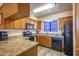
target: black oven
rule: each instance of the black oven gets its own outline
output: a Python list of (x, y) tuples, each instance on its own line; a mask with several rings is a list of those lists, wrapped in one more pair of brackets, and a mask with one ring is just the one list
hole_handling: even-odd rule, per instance
[(34, 37), (32, 33), (33, 32), (28, 31), (24, 31), (26, 32), (23, 32), (23, 36), (25, 37), (29, 37), (29, 40), (34, 41)]

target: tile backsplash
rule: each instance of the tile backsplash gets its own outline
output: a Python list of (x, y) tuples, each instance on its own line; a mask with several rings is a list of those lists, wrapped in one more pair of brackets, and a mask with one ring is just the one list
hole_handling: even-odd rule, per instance
[[(28, 31), (26, 30), (17, 30), (15, 31), (8, 31), (8, 36), (22, 36), (24, 31)], [(32, 31), (32, 33), (35, 33), (35, 31)]]

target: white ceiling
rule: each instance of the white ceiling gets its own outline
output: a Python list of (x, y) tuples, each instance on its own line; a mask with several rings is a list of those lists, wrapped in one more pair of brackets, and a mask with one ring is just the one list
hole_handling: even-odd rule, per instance
[(53, 14), (62, 12), (70, 10), (72, 10), (72, 4), (70, 3), (56, 3), (56, 7), (46, 10), (43, 11), (35, 14), (35, 13), (32, 12), (32, 10), (36, 8), (45, 4), (47, 3), (31, 3), (30, 6), (31, 11), (34, 15), (40, 17), (38, 16), (43, 16)]

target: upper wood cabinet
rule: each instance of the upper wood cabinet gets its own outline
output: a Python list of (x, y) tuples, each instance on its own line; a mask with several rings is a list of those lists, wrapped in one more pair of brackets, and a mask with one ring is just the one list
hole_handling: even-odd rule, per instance
[(15, 25), (14, 21), (12, 21), (8, 20), (10, 21), (6, 20), (4, 22), (4, 29), (14, 29), (15, 28), (14, 23)]
[(37, 21), (37, 26), (36, 24), (38, 30), (39, 28), (41, 31), (41, 21)]
[(23, 18), (22, 21), (22, 29), (26, 29), (26, 24), (28, 19), (27, 18)]
[(29, 17), (30, 13), (29, 9), (30, 11), (30, 4), (28, 3), (5, 3), (1, 9), (0, 10), (1, 13), (3, 13), (3, 18), (6, 19), (10, 18), (16, 20), (14, 19), (19, 19), (25, 17)]
[(4, 25), (2, 24), (0, 24), (0, 29), (3, 29), (4, 27)]
[(2, 8), (0, 10), (1, 13), (3, 13), (3, 17), (4, 19), (16, 13), (18, 9), (18, 8), (17, 4), (15, 4), (9, 3), (11, 4), (6, 3), (4, 4), (3, 4)]
[(30, 16), (30, 4), (28, 3), (4, 3), (0, 10), (0, 14), (1, 12), (3, 14), (3, 18), (2, 22), (4, 20), (3, 24), (0, 25), (0, 28), (11, 29), (23, 29), (25, 26), (26, 20), (22, 19), (25, 18), (26, 18)]
[(72, 22), (73, 21), (73, 17), (71, 16), (67, 16), (69, 17), (64, 17), (64, 21), (67, 22)]
[(68, 17), (59, 18), (59, 29), (64, 29), (64, 23), (67, 22), (72, 22), (73, 21), (73, 17), (72, 16), (68, 16)]
[(15, 29), (22, 29), (22, 19), (21, 19), (14, 21), (15, 25), (14, 23), (15, 26)]
[(4, 28), (7, 29), (25, 29), (27, 21), (27, 18), (21, 18), (23, 19), (13, 20), (5, 20), (4, 23)]
[[(34, 28), (36, 28), (36, 20), (29, 18), (25, 17), (17, 20), (14, 20), (10, 18), (7, 19), (9, 20), (5, 20), (4, 23), (4, 28), (7, 29), (26, 29), (26, 27), (27, 23), (32, 24), (34, 24)], [(11, 20), (10, 21), (10, 19), (11, 19)]]
[(63, 29), (64, 27), (64, 18), (59, 18), (59, 29)]

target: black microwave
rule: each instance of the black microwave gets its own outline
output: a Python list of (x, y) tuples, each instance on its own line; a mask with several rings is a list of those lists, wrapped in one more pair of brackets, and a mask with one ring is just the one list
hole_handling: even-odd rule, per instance
[(26, 29), (29, 30), (34, 30), (34, 24), (27, 23), (26, 25)]

